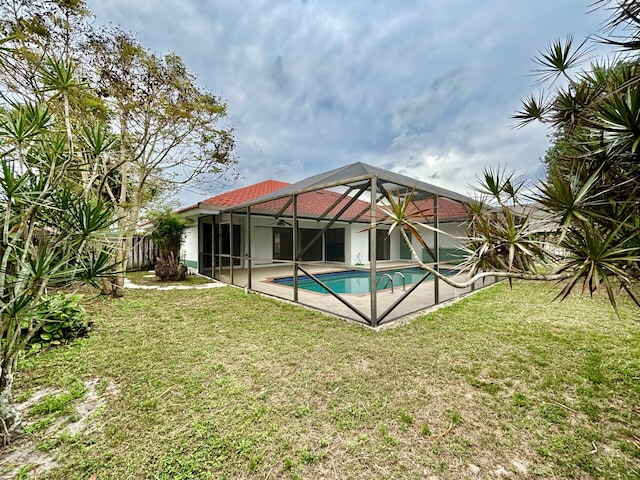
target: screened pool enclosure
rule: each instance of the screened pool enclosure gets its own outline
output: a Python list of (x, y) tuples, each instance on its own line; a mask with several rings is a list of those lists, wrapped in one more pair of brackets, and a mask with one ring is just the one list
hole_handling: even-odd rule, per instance
[(425, 228), (420, 232), (426, 246), (410, 236), (411, 247), (423, 262), (456, 278), (466, 278), (466, 272), (458, 270), (464, 257), (459, 238), (464, 235), (466, 216), (464, 204), (470, 200), (463, 195), (402, 175), (361, 163), (355, 163), (289, 185), (249, 201), (218, 210), (198, 219), (200, 271), (224, 282), (301, 304), (373, 327), (377, 327), (424, 310), (467, 293), (475, 288), (456, 289), (420, 270), (411, 249), (398, 230), (389, 231), (391, 223), (384, 211), (390, 200), (413, 194), (409, 209), (420, 222), (436, 227), (437, 231)]

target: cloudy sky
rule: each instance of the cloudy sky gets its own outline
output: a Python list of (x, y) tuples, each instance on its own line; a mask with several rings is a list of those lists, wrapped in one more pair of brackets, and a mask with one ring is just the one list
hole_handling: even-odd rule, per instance
[[(203, 86), (227, 100), (229, 116), (225, 121), (236, 129), (239, 180), (231, 189), (270, 178), (291, 182), (359, 160), (467, 194), (476, 177), (487, 165), (501, 166), (533, 179), (544, 174), (540, 160), (547, 146), (546, 129), (537, 125), (514, 131), (511, 116), (519, 109), (520, 99), (534, 91), (531, 59), (552, 40), (572, 34), (577, 41), (598, 31), (607, 11), (588, 12), (591, 0), (420, 0), (377, 1), (343, 0), (87, 0), (98, 24), (114, 23), (137, 36), (142, 44), (158, 55), (173, 51), (181, 56)], [(183, 196), (183, 204), (198, 200), (194, 196)]]

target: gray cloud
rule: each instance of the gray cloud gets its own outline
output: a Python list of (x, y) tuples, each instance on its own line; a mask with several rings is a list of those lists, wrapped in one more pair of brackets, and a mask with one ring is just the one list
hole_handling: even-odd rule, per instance
[(138, 35), (144, 45), (159, 53), (175, 50), (197, 74), (201, 84), (229, 101), (229, 124), (235, 126), (241, 185), (272, 178), (295, 182), (309, 175), (355, 161), (368, 162), (463, 192), (484, 166), (500, 164), (530, 177), (542, 173), (538, 160), (546, 148), (546, 132), (540, 126), (514, 131), (509, 116), (518, 109), (519, 99), (532, 91), (531, 58), (551, 40), (572, 32), (577, 39), (596, 31), (606, 12), (588, 14), (583, 0), (543, 0), (431, 1), (381, 2), (230, 0), (207, 1), (199, 0), (168, 1), (88, 0), (99, 23), (113, 22)]

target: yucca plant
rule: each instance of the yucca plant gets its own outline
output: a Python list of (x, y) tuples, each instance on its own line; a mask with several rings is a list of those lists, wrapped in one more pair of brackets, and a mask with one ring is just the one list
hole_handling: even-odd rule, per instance
[(623, 290), (640, 306), (639, 296), (634, 292), (634, 276), (628, 269), (628, 264), (637, 262), (639, 251), (637, 246), (632, 243), (633, 236), (628, 236), (624, 231), (624, 224), (620, 223), (614, 228), (586, 223), (581, 226), (580, 232), (573, 228), (564, 238), (560, 245), (569, 253), (559, 271), (570, 271), (572, 275), (559, 295), (566, 298), (578, 283), (582, 282), (582, 291), (588, 291), (591, 295), (603, 286), (613, 307), (617, 308), (616, 296), (614, 290), (618, 286)]
[(419, 242), (424, 249), (429, 248), (423, 238), (423, 234), (430, 231), (445, 235), (450, 235), (423, 221), (425, 212), (416, 207), (414, 200), (416, 189), (394, 196), (384, 192), (386, 202), (380, 208), (385, 218), (364, 230), (371, 230), (382, 224), (389, 226), (389, 235), (397, 228), (416, 262), (424, 269), (448, 284), (457, 288), (465, 288), (489, 276), (510, 279), (523, 279), (552, 281), (570, 278), (569, 272), (539, 273), (539, 267), (557, 259), (547, 245), (547, 223), (533, 217), (534, 210), (522, 208), (520, 200), (524, 184), (513, 175), (507, 175), (499, 170), (486, 169), (480, 180), (478, 199), (467, 204), (469, 216), (467, 237), (456, 239), (462, 243), (468, 258), (459, 267), (469, 272), (467, 280), (455, 281), (421, 259), (412, 244), (409, 234)]
[(574, 48), (571, 40), (553, 42), (537, 59), (541, 81), (554, 81), (561, 77), (564, 81), (550, 98), (532, 95), (523, 100), (521, 110), (513, 116), (519, 127), (538, 120), (554, 129), (556, 141), (547, 156), (547, 178), (542, 182), (534, 199), (558, 226), (554, 242), (567, 254), (555, 272), (571, 275), (559, 297), (564, 298), (580, 284), (582, 291), (592, 294), (603, 287), (616, 311), (616, 292), (622, 290), (638, 305), (638, 270), (640, 263), (640, 245), (638, 225), (640, 180), (640, 69), (640, 27), (638, 2), (627, 0), (623, 1), (599, 0), (594, 5), (612, 11), (604, 30), (608, 36), (597, 40), (623, 49), (625, 53), (614, 57), (612, 61), (597, 59), (584, 70), (582, 64), (588, 53), (588, 46), (585, 42)]
[(566, 298), (581, 283), (583, 291), (593, 295), (600, 287), (605, 290), (613, 307), (617, 312), (616, 289), (622, 290), (640, 307), (639, 297), (636, 291), (639, 269), (640, 221), (637, 214), (637, 203), (634, 199), (625, 203), (606, 200), (606, 189), (595, 189), (599, 170), (583, 183), (577, 178), (553, 177), (539, 185), (537, 192), (526, 194), (530, 190), (512, 174), (487, 168), (479, 179), (477, 190), (479, 196), (467, 205), (469, 218), (466, 238), (460, 239), (468, 257), (459, 267), (469, 273), (466, 281), (454, 281), (421, 259), (412, 244), (409, 234), (418, 240), (423, 248), (428, 248), (422, 236), (427, 231), (436, 231), (444, 235), (448, 234), (422, 221), (425, 213), (415, 208), (415, 189), (403, 195), (392, 196), (385, 192), (386, 203), (381, 208), (385, 215), (384, 219), (365, 230), (376, 228), (381, 222), (389, 226), (389, 234), (398, 228), (414, 259), (420, 266), (451, 286), (464, 288), (488, 276), (502, 278), (565, 282), (558, 298)]
[(150, 219), (153, 226), (151, 233), (151, 239), (158, 248), (160, 256), (156, 260), (155, 271), (156, 275), (161, 281), (176, 280), (184, 280), (187, 270), (185, 266), (180, 263), (180, 249), (184, 238), (185, 230), (190, 224), (189, 220), (167, 209), (162, 211), (155, 211), (150, 214)]
[[(86, 186), (87, 171), (81, 159), (91, 156), (76, 144), (68, 110), (63, 110), (62, 119), (53, 115), (48, 103), (18, 102), (14, 104), (7, 109), (0, 120), (0, 424), (0, 435), (6, 442), (20, 424), (20, 414), (13, 404), (11, 393), (18, 357), (25, 346), (50, 320), (45, 304), (47, 291), (69, 286), (76, 282), (91, 283), (113, 269), (113, 245), (110, 238), (114, 218), (112, 207), (101, 199), (96, 185)], [(48, 68), (62, 63), (49, 61), (40, 78), (47, 78), (42, 91), (53, 96), (52, 102), (80, 85), (70, 78), (74, 68), (58, 69)], [(94, 159), (105, 152), (93, 150)], [(19, 54), (4, 49), (3, 54)]]

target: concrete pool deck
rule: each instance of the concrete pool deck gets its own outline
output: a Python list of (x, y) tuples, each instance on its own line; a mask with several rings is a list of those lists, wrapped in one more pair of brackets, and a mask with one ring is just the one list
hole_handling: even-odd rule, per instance
[[(293, 273), (293, 265), (254, 267), (252, 271), (251, 291), (256, 292), (294, 302), (294, 287), (272, 282), (272, 278), (291, 277)], [(435, 301), (435, 280), (430, 279), (424, 281), (399, 304), (381, 321), (385, 325), (432, 308), (437, 305)], [(298, 289), (298, 303), (330, 314), (342, 318), (362, 323), (362, 317), (338, 300), (333, 295)], [(408, 284), (405, 292), (401, 287), (396, 287), (392, 293), (391, 288), (377, 291), (376, 306), (378, 317), (384, 312), (408, 291), (413, 286)], [(442, 281), (438, 281), (438, 290), (439, 304), (455, 300), (472, 292), (474, 288), (457, 289), (448, 285)], [(371, 300), (369, 292), (364, 294), (340, 294), (344, 299), (367, 317), (371, 317)], [(338, 267), (325, 264), (301, 264), (302, 268), (309, 273), (329, 273), (357, 269), (357, 267)], [(233, 285), (240, 287), (248, 287), (248, 269), (233, 268)], [(417, 265), (410, 262), (379, 262), (377, 271), (407, 268)], [(229, 271), (228, 268), (222, 270), (221, 282), (230, 283)], [(466, 271), (450, 277), (451, 279), (461, 281), (467, 279)], [(478, 281), (478, 287), (495, 283), (493, 278), (483, 285)], [(443, 268), (451, 267), (444, 264)]]

